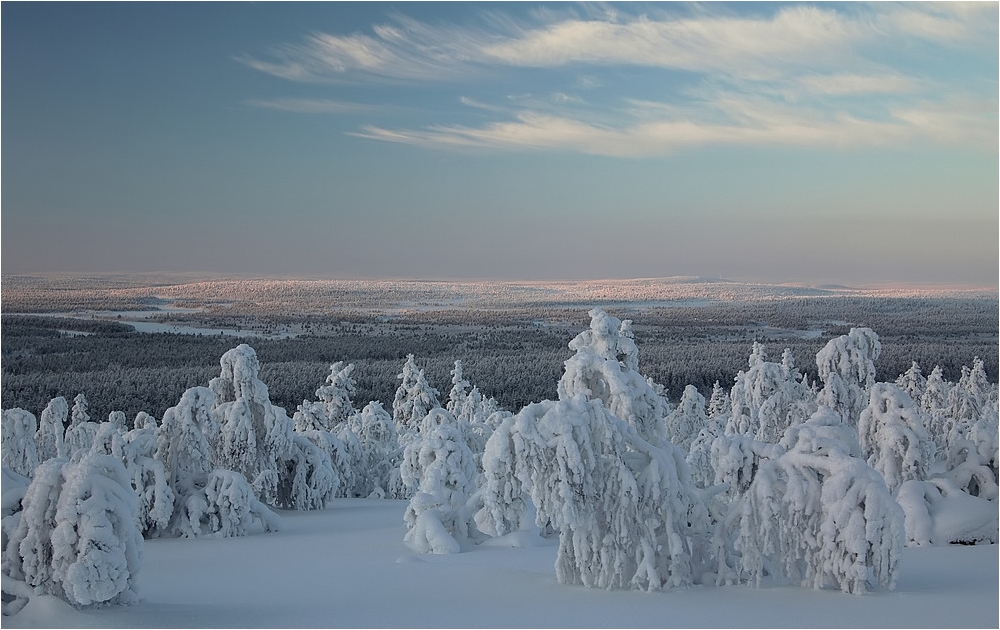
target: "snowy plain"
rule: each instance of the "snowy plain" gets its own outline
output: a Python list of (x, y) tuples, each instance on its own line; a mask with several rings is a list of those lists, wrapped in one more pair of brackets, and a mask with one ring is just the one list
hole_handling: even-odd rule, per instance
[(997, 546), (906, 547), (903, 553), (896, 590), (855, 596), (836, 591), (782, 586), (701, 586), (657, 592), (609, 591), (558, 584), (554, 573), (557, 539), (542, 539), (535, 530), (523, 530), (450, 555), (419, 554), (405, 546), (403, 516), (407, 501), (367, 499), (337, 499), (325, 510), (302, 512), (278, 510), (282, 520), (281, 531), (234, 538), (158, 539), (145, 541), (138, 604), (78, 610), (53, 597), (35, 597), (20, 614), (2, 619), (5, 628), (151, 628), (466, 627), (597, 627), (883, 628), (1000, 627)]

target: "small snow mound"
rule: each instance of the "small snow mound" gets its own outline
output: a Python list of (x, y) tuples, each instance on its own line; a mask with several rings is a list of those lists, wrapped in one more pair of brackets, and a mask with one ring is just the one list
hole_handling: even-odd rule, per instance
[(395, 563), (399, 564), (418, 563), (422, 563), (426, 561), (417, 554), (406, 554), (398, 557), (395, 561)]
[(502, 536), (485, 540), (481, 545), (485, 547), (518, 548), (528, 548), (544, 546), (552, 543), (541, 537), (537, 531), (523, 530), (519, 530)]

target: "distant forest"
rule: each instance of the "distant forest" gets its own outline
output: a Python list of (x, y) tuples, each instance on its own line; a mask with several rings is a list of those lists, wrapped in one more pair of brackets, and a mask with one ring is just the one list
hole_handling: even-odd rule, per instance
[[(95, 421), (118, 409), (131, 418), (143, 410), (159, 418), (189, 387), (203, 385), (219, 374), (219, 357), (244, 341), (256, 349), (272, 401), (292, 413), (304, 399), (314, 400), (334, 361), (356, 364), (356, 407), (375, 399), (391, 405), (406, 355), (413, 353), (431, 384), (447, 397), (454, 362), (461, 359), (466, 379), (514, 413), (527, 403), (556, 398), (556, 385), (569, 354), (568, 342), (589, 323), (588, 308), (575, 306), (494, 311), (463, 309), (414, 312), (392, 318), (353, 314), (310, 315), (306, 333), (290, 339), (238, 338), (216, 334), (137, 333), (129, 326), (111, 321), (5, 314), (0, 322), (3, 408), (21, 407), (38, 415), (52, 397), (85, 394)], [(695, 385), (707, 398), (716, 380), (728, 389), (746, 364), (754, 341), (762, 342), (770, 360), (779, 360), (785, 347), (791, 350), (797, 367), (812, 381), (817, 380), (815, 355), (831, 338), (847, 333), (851, 327), (870, 327), (879, 335), (883, 351), (876, 364), (879, 381), (892, 381), (916, 360), (925, 375), (939, 364), (947, 380), (958, 381), (962, 367), (981, 357), (991, 382), (998, 382), (998, 304), (996, 298), (805, 297), (796, 299), (712, 303), (707, 305), (637, 308), (602, 306), (610, 315), (633, 320), (641, 372), (666, 387), (669, 399), (676, 404), (686, 384)], [(255, 328), (297, 319), (295, 315), (275, 315)]]

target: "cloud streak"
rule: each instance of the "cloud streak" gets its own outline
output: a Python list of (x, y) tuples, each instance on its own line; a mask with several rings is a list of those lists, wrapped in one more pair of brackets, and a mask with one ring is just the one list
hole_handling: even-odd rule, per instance
[[(341, 35), (314, 32), (300, 42), (273, 49), (268, 59), (240, 58), (249, 67), (296, 82), (417, 82), (462, 83), (461, 103), (492, 119), (475, 125), (439, 121), (417, 128), (392, 129), (387, 125), (365, 125), (351, 136), (444, 149), (563, 150), (599, 155), (637, 157), (668, 154), (700, 145), (811, 146), (857, 147), (900, 143), (918, 139), (996, 149), (997, 139), (996, 79), (980, 90), (960, 82), (949, 86), (897, 66), (907, 47), (924, 46), (980, 51), (985, 43), (996, 49), (997, 4), (947, 5), (853, 5), (836, 9), (803, 5), (784, 6), (769, 14), (725, 13), (716, 6), (685, 5), (647, 15), (609, 14), (583, 17), (546, 9), (521, 20), (491, 14), (478, 26), (427, 24), (401, 15), (364, 33)], [(475, 94), (474, 88), (507, 69), (571, 72), (573, 79), (545, 96), (523, 93), (503, 101)], [(637, 96), (641, 91), (631, 84), (632, 96), (618, 88), (616, 101), (595, 97), (611, 90), (596, 74), (609, 68), (624, 68), (683, 74), (687, 82), (661, 81), (672, 97), (660, 100)], [(286, 111), (343, 113), (335, 102), (286, 99), (254, 104)], [(572, 84), (589, 92), (586, 101), (566, 89)]]

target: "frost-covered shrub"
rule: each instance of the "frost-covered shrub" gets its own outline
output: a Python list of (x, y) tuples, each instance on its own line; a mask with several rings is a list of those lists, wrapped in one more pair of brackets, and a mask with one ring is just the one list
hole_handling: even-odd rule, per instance
[(877, 382), (871, 389), (869, 406), (860, 414), (858, 429), (861, 449), (870, 466), (882, 475), (890, 492), (894, 494), (904, 481), (914, 479), (926, 479), (928, 468), (933, 459), (933, 442), (924, 427), (924, 419), (919, 408), (908, 395), (895, 384)]
[(472, 453), (466, 444), (452, 414), (444, 409), (439, 408), (431, 410), (420, 427), (420, 438), (406, 447), (400, 469), (403, 483), (413, 491), (413, 497), (403, 517), (408, 528), (405, 541), (422, 553), (454, 553), (460, 550), (460, 542), (469, 538), (472, 516), (467, 505), (476, 488), (475, 483), (477, 473)]
[(234, 537), (247, 535), (257, 522), (265, 531), (278, 531), (281, 520), (256, 498), (254, 490), (241, 474), (230, 470), (216, 469), (210, 474), (204, 487), (186, 497), (178, 526), (181, 536), (188, 537), (211, 535), (217, 537)]
[(18, 408), (3, 410), (0, 420), (0, 460), (3, 466), (21, 475), (30, 477), (35, 469), (40, 463), (37, 443), (35, 436), (38, 428), (35, 416), (28, 411)]
[(550, 523), (559, 533), (560, 541), (555, 573), (560, 582), (602, 588), (625, 588), (652, 590), (690, 584), (699, 573), (695, 565), (705, 561), (707, 516), (696, 494), (680, 449), (668, 442), (656, 447), (642, 438), (635, 427), (611, 415), (600, 400), (588, 400), (581, 394), (572, 398), (529, 405), (516, 414), (512, 431), (516, 455), (515, 472), (530, 492), (540, 523)]
[(949, 479), (937, 477), (926, 481), (910, 480), (903, 483), (896, 497), (905, 514), (906, 544), (915, 546), (934, 545), (987, 543), (994, 544), (998, 541), (998, 516), (996, 504), (968, 494)]
[(875, 368), (874, 363), (881, 353), (881, 344), (876, 333), (868, 328), (852, 328), (849, 334), (832, 339), (816, 354), (816, 362), (820, 379), (824, 385), (819, 398), (819, 403), (839, 413), (845, 422), (851, 426), (856, 427), (862, 410), (868, 405), (870, 389), (875, 382)]
[(64, 441), (65, 433), (65, 424), (69, 411), (68, 403), (62, 396), (51, 399), (42, 412), (39, 421), (39, 426), (35, 436), (38, 448), (39, 462), (55, 457), (67, 457)]
[(949, 448), (945, 464), (947, 470), (942, 474), (968, 494), (994, 502), (999, 498), (998, 479), (998, 410), (996, 402), (991, 402), (986, 405), (977, 421), (968, 429), (966, 437), (955, 438)]
[(80, 606), (102, 603), (130, 603), (136, 600), (135, 578), (141, 566), (142, 552), (142, 537), (136, 526), (137, 499), (130, 486), (124, 466), (116, 457), (95, 452), (87, 454), (75, 463), (54, 457), (40, 466), (22, 501), (23, 509), (18, 525), (12, 533), (4, 550), (3, 571), (5, 578), (25, 583), (34, 594), (52, 594)]
[(863, 593), (870, 586), (892, 589), (895, 585), (898, 561), (904, 541), (904, 513), (890, 494), (883, 479), (860, 458), (853, 430), (841, 421), (839, 414), (821, 407), (807, 422), (789, 428), (781, 442), (786, 453), (777, 458), (763, 461), (744, 499), (737, 549), (742, 553), (741, 570), (744, 577), (759, 584), (766, 572), (777, 581), (817, 588), (831, 587), (855, 594)]

